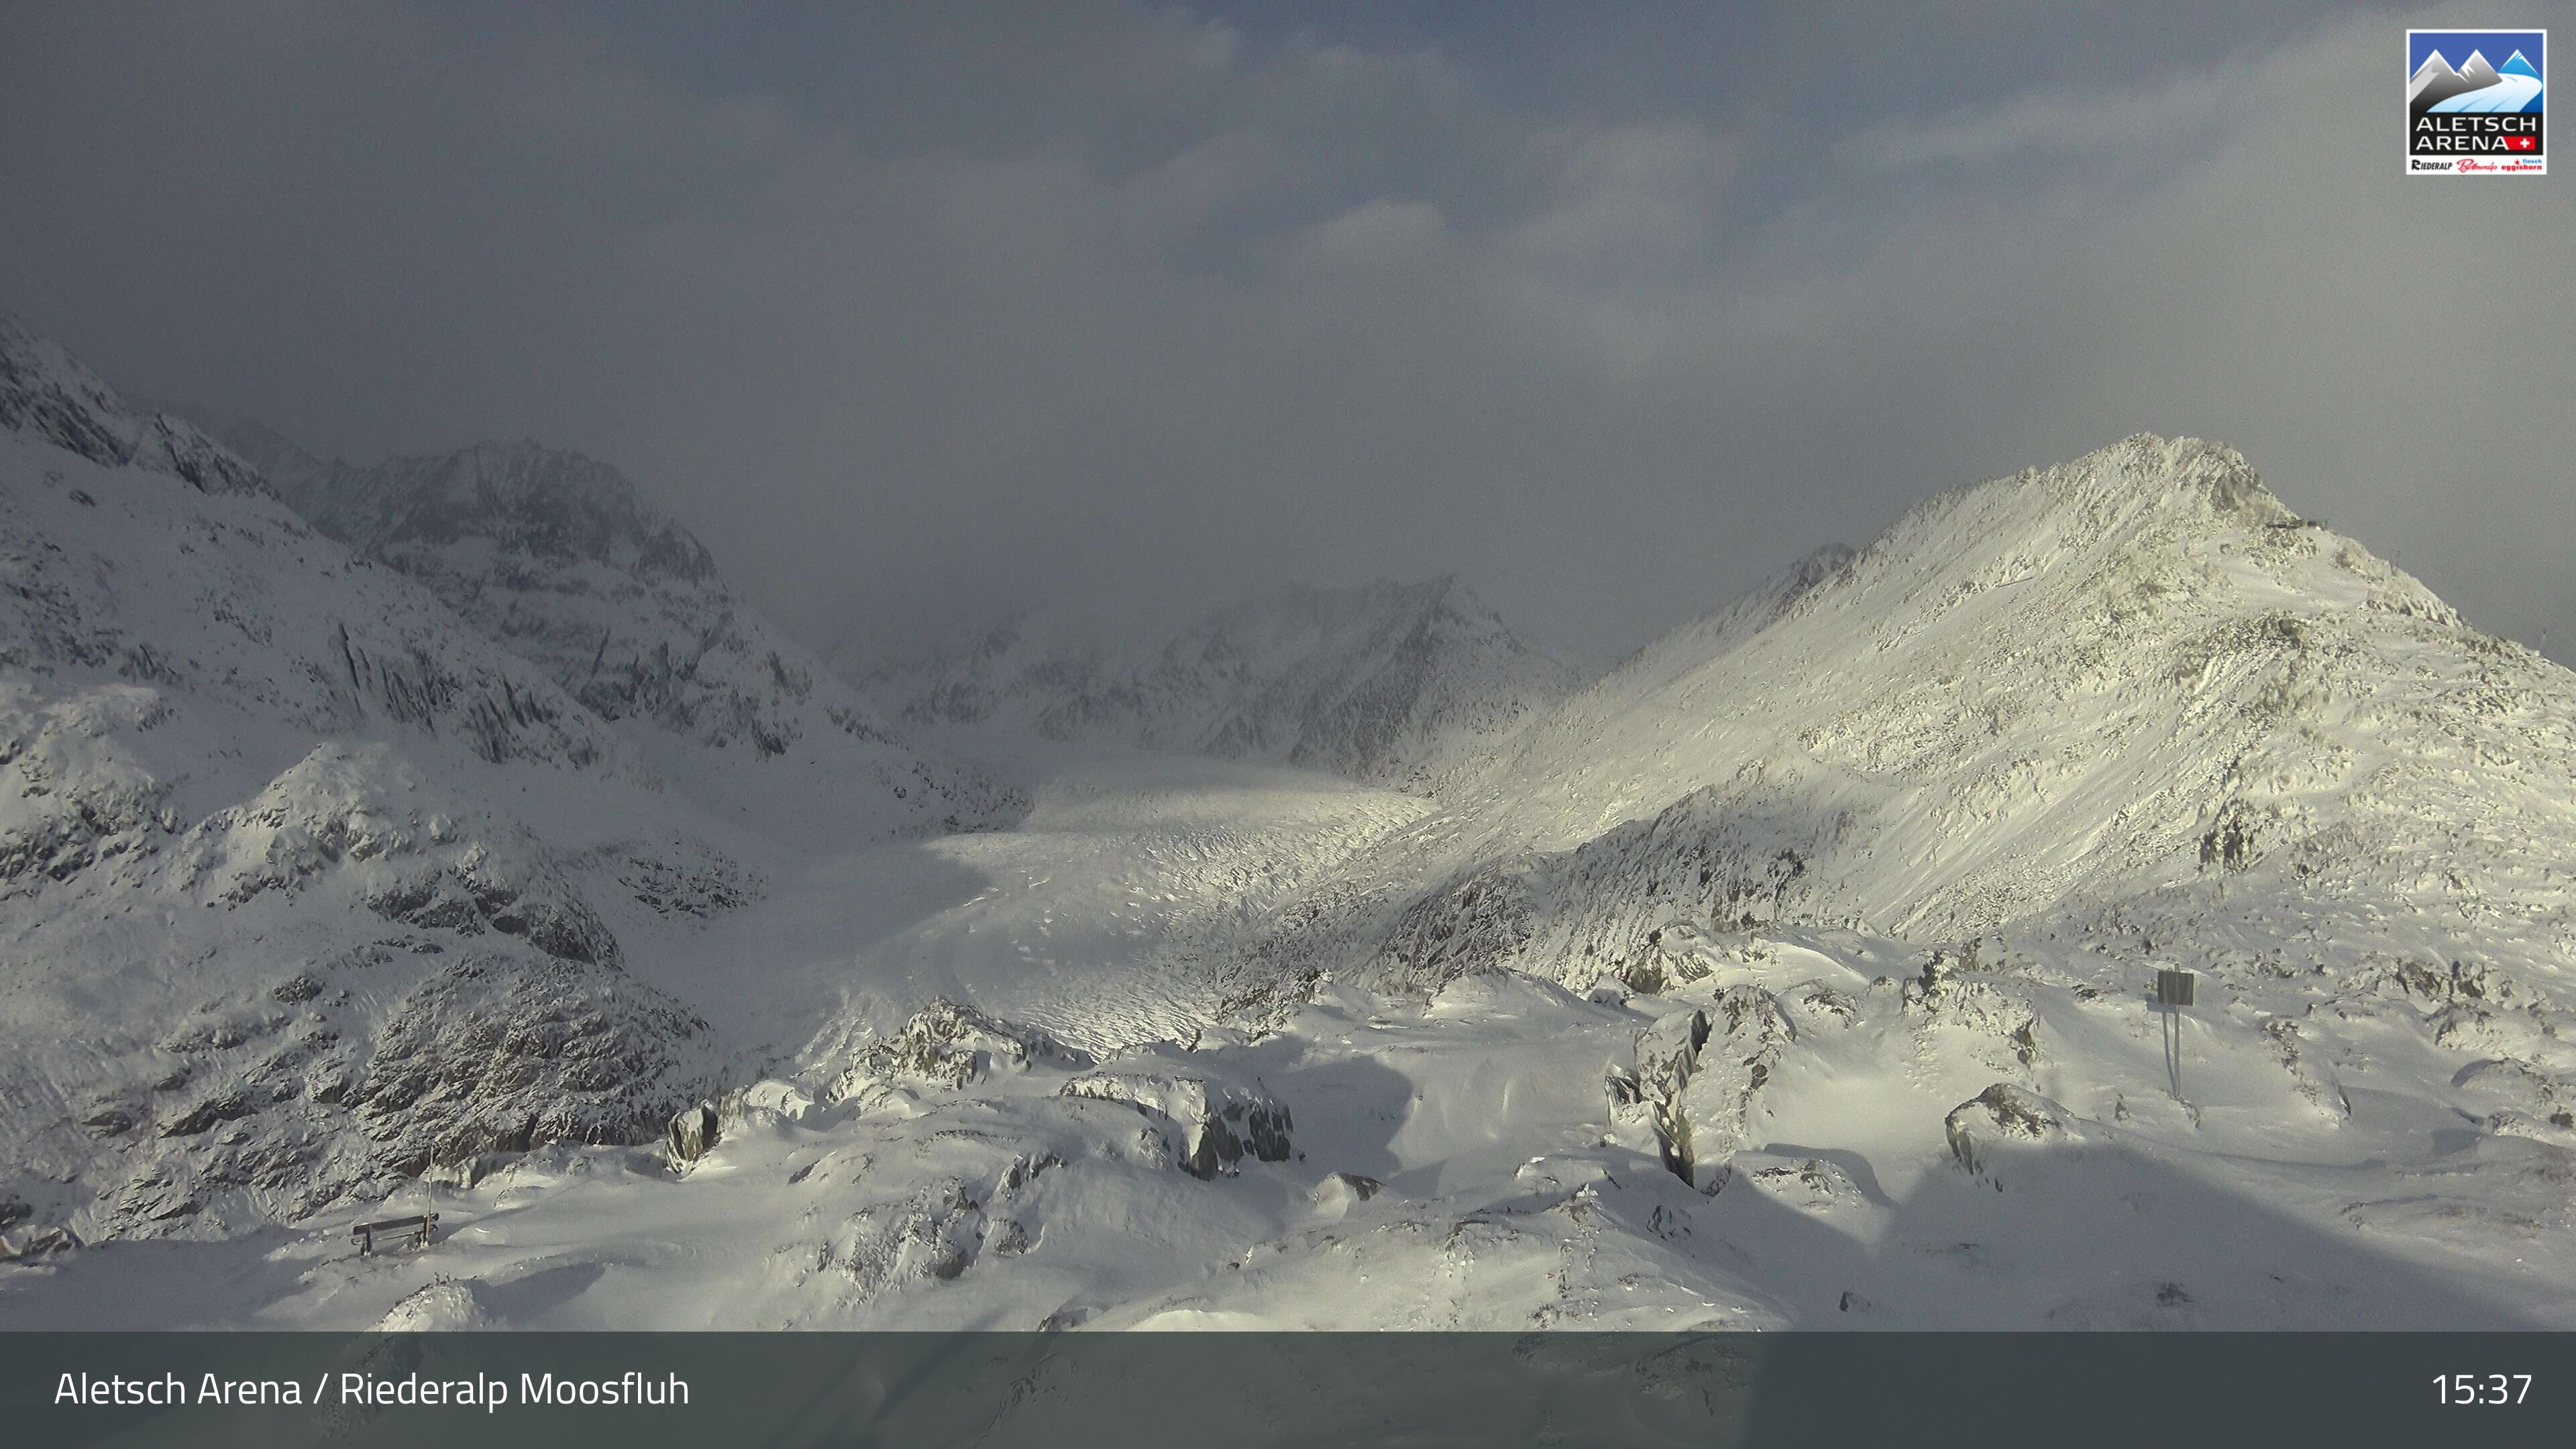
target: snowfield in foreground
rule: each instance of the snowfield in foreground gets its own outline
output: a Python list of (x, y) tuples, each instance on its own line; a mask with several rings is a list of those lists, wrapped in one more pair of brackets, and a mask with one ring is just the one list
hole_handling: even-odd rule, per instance
[[(2207, 996), (2185, 1023), (2185, 1106), (2168, 1095), (2160, 1025), (2133, 976), (2100, 955), (1957, 957), (1845, 932), (1782, 928), (1694, 942), (1705, 975), (1654, 996), (1605, 987), (1587, 998), (1527, 975), (1468, 975), (1427, 996), (1387, 997), (1327, 981), (1258, 1028), (1195, 1031), (1192, 1044), (1069, 1040), (1081, 994), (1050, 973), (1046, 952), (1115, 978), (1115, 950), (1066, 942), (1069, 908), (1202, 891), (1142, 925), (1223, 908), (1243, 878), (1181, 845), (1264, 794), (1280, 840), (1293, 843), (1337, 804), (1357, 838), (1382, 828), (1385, 795), (1321, 782), (1293, 809), (1275, 773), (1132, 759), (1066, 768), (1082, 804), (1040, 805), (1027, 838), (968, 838), (1018, 870), (870, 948), (891, 960), (982, 964), (918, 982), (1018, 1002), (1054, 1030), (965, 1007), (804, 1055), (808, 1069), (727, 1093), (673, 1143), (500, 1154), (372, 1205), (216, 1242), (115, 1242), (0, 1277), (0, 1324), (315, 1327), (1997, 1327), (2576, 1326), (2568, 1152), (2479, 1124), (2522, 1084), (2458, 1065), (2434, 1036), (2475, 1002), (2513, 1003), (2498, 981), (2396, 972), (2281, 1029), (2317, 980)], [(353, 1256), (348, 1222), (434, 1208), (442, 1237), (428, 1252)]]

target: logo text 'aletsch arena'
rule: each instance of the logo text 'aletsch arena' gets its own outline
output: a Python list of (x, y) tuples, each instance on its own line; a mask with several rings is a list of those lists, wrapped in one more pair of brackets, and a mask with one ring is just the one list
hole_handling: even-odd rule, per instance
[(2455, 176), (2513, 175), (2537, 176), (2546, 174), (2544, 118), (2546, 30), (2411, 30), (2407, 32), (2407, 170), (2410, 175)]

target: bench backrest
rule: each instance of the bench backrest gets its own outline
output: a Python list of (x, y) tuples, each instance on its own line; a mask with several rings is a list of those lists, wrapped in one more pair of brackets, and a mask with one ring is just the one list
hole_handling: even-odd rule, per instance
[(438, 1222), (436, 1213), (411, 1217), (384, 1220), (356, 1225), (350, 1229), (350, 1238), (364, 1246), (371, 1246), (373, 1238), (379, 1234), (418, 1235), (425, 1244)]

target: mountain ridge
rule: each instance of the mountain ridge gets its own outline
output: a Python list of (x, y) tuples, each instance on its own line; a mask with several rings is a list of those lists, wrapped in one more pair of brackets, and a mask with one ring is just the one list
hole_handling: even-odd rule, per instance
[[(1776, 922), (1869, 928), (1944, 945), (2007, 929), (2114, 935), (2134, 915), (2150, 936), (2229, 918), (2215, 895), (2263, 875), (2284, 911), (2354, 937), (2356, 952), (2458, 948), (2441, 930), (2374, 920), (2369, 901), (2420, 898), (2420, 875), (2381, 869), (2355, 842), (2398, 839), (2416, 826), (2486, 838), (2483, 820), (2519, 818), (2532, 838), (2576, 837), (2576, 820), (2534, 784), (2554, 767), (2576, 769), (2576, 676), (2473, 629), (2411, 576), (2289, 511), (2231, 449), (2140, 435), (2074, 463), (1946, 493), (1911, 510), (1877, 540), (1678, 631), (1529, 726), (1447, 814), (1393, 835), (1345, 884), (1280, 919), (1250, 972), (1333, 970), (1416, 984), (1508, 965), (1578, 985), (1649, 957), (1667, 925), (1732, 932)], [(2539, 965), (2574, 940), (2565, 896), (2490, 840), (2452, 856), (2449, 893), (2528, 917), (2532, 929), (2483, 943), (2496, 959)], [(2517, 761), (2516, 773), (2455, 789), (2430, 764), (2465, 752)]]
[(806, 842), (971, 829), (1011, 818), (1025, 803), (977, 774), (912, 750), (869, 704), (735, 592), (699, 539), (648, 503), (624, 473), (586, 455), (533, 442), (490, 443), (364, 465), (322, 460), (265, 425), (200, 413), (213, 431), (266, 460), (281, 496), (325, 533), (421, 582), (493, 642), (531, 660), (589, 709), (613, 723), (675, 780), (757, 827), (785, 830)]
[(1536, 710), (1575, 687), (1576, 669), (1524, 643), (1453, 574), (1411, 584), (1384, 581), (1348, 588), (1285, 586), (1216, 609), (1158, 641), (1121, 647), (1060, 618), (1025, 616), (994, 627), (969, 648), (946, 658), (881, 666), (855, 679), (912, 725), (997, 731), (1306, 766), (1415, 793), (1434, 793)]
[(727, 868), (670, 808), (662, 778), (625, 742), (530, 662), (488, 643), (426, 590), (312, 530), (244, 463), (183, 423), (133, 409), (61, 349), (9, 324), (0, 332), (0, 905), (0, 1159), (9, 1210), (63, 1241), (122, 1236), (218, 1236), (400, 1191), (426, 1169), (544, 1143), (636, 1141), (712, 1076), (717, 1054), (693, 1011), (625, 971), (626, 952), (597, 906), (594, 855), (687, 877)]

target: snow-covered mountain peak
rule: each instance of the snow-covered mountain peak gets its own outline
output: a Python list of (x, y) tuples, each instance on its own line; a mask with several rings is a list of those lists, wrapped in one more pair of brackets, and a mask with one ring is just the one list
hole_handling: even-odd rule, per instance
[[(690, 1013), (624, 972), (621, 945), (579, 880), (581, 859), (602, 856), (630, 875), (693, 879), (726, 869), (635, 751), (531, 662), (486, 639), (411, 579), (356, 557), (285, 508), (247, 467), (185, 424), (135, 409), (53, 346), (15, 331), (7, 341), (6, 426), (0, 426), (0, 962), (0, 1195), (77, 1237), (221, 1233), (395, 1190), (426, 1165), (539, 1142), (628, 1139), (651, 1132), (706, 1069), (701, 1027)], [(584, 1044), (525, 1034), (541, 1018)]]
[(589, 710), (623, 729), (634, 746), (680, 787), (768, 832), (813, 843), (972, 828), (1017, 809), (1016, 799), (971, 773), (926, 759), (899, 740), (872, 707), (730, 587), (702, 542), (646, 501), (637, 485), (608, 463), (532, 441), (493, 443), (365, 465), (325, 461), (257, 422), (199, 413), (216, 432), (266, 464), (280, 494), (325, 533), (419, 581), (492, 642), (534, 663)]
[(1943, 492), (1914, 507), (1868, 547), (1867, 555), (1883, 555), (1914, 547), (1933, 535), (1963, 546), (2008, 549), (2044, 533), (2089, 545), (2125, 532), (2144, 535), (2161, 528), (2237, 527), (2295, 521), (2295, 515), (2272, 494), (2241, 454), (2228, 447), (2192, 438), (2167, 439), (2140, 433), (2063, 465), (2028, 469), (2016, 476)]
[(595, 562), (638, 576), (700, 580), (714, 575), (714, 561), (704, 546), (685, 529), (645, 503), (636, 485), (614, 467), (578, 453), (525, 440), (515, 443), (487, 442), (451, 452), (395, 459), (364, 470), (328, 466), (287, 472), (275, 480), (283, 496), (321, 528), (367, 552), (391, 553), (413, 545), (439, 549), (474, 540), (542, 563)]
[[(2070, 463), (1952, 491), (1923, 503), (1847, 561), (1828, 556), (1657, 643), (1525, 729), (1448, 816), (1388, 839), (1369, 886), (1306, 918), (1290, 913), (1266, 959), (1357, 966), (1403, 981), (1509, 964), (1573, 982), (1636, 957), (1666, 928), (1735, 929), (1748, 921), (1851, 925), (1944, 943), (2000, 930), (2134, 931), (2140, 937), (2251, 940), (2311, 929), (2344, 938), (2355, 952), (2429, 950), (2526, 964), (2547, 957), (2569, 930), (2567, 901), (2508, 839), (2576, 842), (2576, 809), (2543, 782), (2576, 772), (2576, 677), (2473, 628), (2419, 583), (2356, 543), (2294, 516), (2231, 449), (2140, 435)], [(2446, 899), (2494, 919), (2551, 923), (2466, 942), (2441, 921)], [(2437, 874), (2398, 864), (2428, 831), (2446, 841)]]

